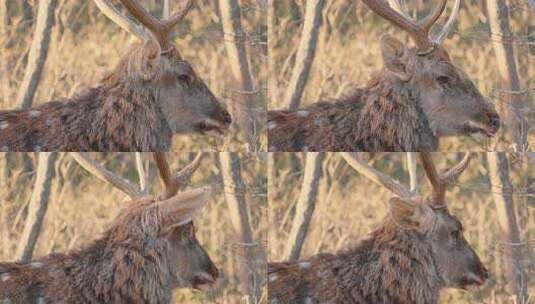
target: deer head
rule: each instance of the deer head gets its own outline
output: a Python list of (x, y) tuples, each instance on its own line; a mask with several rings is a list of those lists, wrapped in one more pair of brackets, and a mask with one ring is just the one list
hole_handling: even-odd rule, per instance
[(432, 194), (427, 198), (412, 195), (406, 187), (391, 178), (358, 160), (349, 154), (344, 153), (344, 157), (352, 167), (368, 178), (392, 191), (395, 195), (389, 202), (389, 215), (386, 224), (391, 226), (395, 229), (400, 229), (408, 233), (415, 234), (418, 241), (431, 248), (441, 286), (446, 287), (465, 289), (469, 287), (482, 285), (490, 275), (475, 252), (463, 235), (463, 226), (457, 217), (449, 212), (445, 200), (445, 192), (448, 185), (455, 181), (468, 165), (470, 155), (466, 154), (462, 161), (440, 175), (436, 172), (430, 153), (420, 153), (424, 169), (432, 187)]
[(149, 32), (143, 30), (129, 18), (123, 15), (107, 0), (94, 0), (102, 12), (121, 27), (143, 40), (142, 44), (133, 46), (116, 68), (104, 81), (106, 85), (114, 87), (119, 84), (139, 94), (151, 92), (149, 98), (159, 106), (171, 130), (175, 133), (197, 133), (215, 135), (223, 135), (228, 129), (232, 121), (230, 114), (223, 107), (201, 78), (196, 74), (193, 68), (180, 54), (174, 45), (171, 37), (173, 29), (187, 14), (193, 6), (193, 0), (188, 0), (181, 10), (177, 11), (164, 21), (160, 21), (153, 16), (136, 0), (120, 0), (125, 7)]
[[(218, 270), (196, 238), (193, 220), (200, 212), (209, 200), (212, 188), (208, 187), (198, 188), (182, 192), (178, 192), (180, 185), (193, 174), (200, 164), (202, 157), (202, 153), (198, 154), (194, 161), (174, 175), (172, 175), (164, 153), (155, 153), (154, 157), (158, 166), (160, 175), (164, 185), (164, 192), (158, 197), (148, 197), (145, 191), (138, 188), (128, 181), (110, 172), (82, 153), (72, 154), (80, 165), (98, 177), (110, 183), (130, 196), (134, 202), (120, 214), (108, 231), (105, 240), (109, 242), (109, 246), (116, 246), (117, 259), (125, 259), (120, 244), (143, 251), (143, 256), (156, 256), (155, 261), (163, 261), (163, 265), (158, 265), (171, 282), (171, 288), (181, 287), (186, 288), (205, 289), (214, 284), (219, 275)], [(136, 261), (132, 261), (132, 267), (136, 267)], [(138, 170), (143, 167), (138, 165)]]
[(416, 45), (412, 47), (406, 45), (398, 39), (387, 34), (383, 35), (381, 39), (382, 54), (386, 73), (398, 80), (405, 85), (411, 86), (418, 96), (423, 110), (427, 116), (434, 132), (438, 136), (470, 135), (476, 133), (483, 133), (490, 137), (496, 134), (500, 125), (500, 118), (493, 105), (484, 98), (467, 74), (453, 64), (448, 53), (442, 44), (458, 15), (460, 7), (460, 0), (456, 0), (453, 11), (445, 26), (436, 36), (430, 37), (431, 28), (441, 15), (446, 6), (446, 0), (440, 0), (439, 4), (426, 18), (418, 22), (411, 20), (397, 0), (391, 0), (397, 7), (397, 11), (380, 0), (362, 0), (370, 9), (390, 22), (408, 33)]

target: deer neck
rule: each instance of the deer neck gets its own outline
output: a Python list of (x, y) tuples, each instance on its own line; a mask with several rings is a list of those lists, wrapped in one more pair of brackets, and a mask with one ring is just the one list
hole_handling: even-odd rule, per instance
[(92, 125), (92, 129), (103, 130), (101, 141), (111, 138), (114, 146), (120, 150), (138, 151), (159, 150), (167, 150), (171, 147), (172, 132), (162, 111), (157, 102), (158, 94), (157, 89), (149, 86), (126, 84), (121, 83), (117, 86), (106, 90), (103, 97), (102, 106), (99, 110)]
[[(172, 296), (172, 281), (166, 259), (156, 256), (159, 249), (152, 250), (153, 255), (136, 245), (131, 243), (123, 247), (112, 244), (106, 234), (102, 239), (98, 239), (83, 249), (69, 253), (56, 260), (54, 273), (61, 274), (64, 278), (56, 278), (55, 281), (62, 286), (65, 293), (74, 296), (72, 303), (76, 303), (77, 298), (81, 302), (127, 303), (169, 303)], [(64, 284), (71, 281), (74, 285)], [(65, 300), (58, 297), (58, 301)]]
[(364, 104), (360, 112), (359, 128), (356, 129), (356, 140), (363, 143), (367, 150), (380, 151), (435, 151), (438, 147), (438, 139), (433, 132), (428, 119), (421, 106), (418, 93), (410, 83), (387, 73), (381, 73), (370, 81), (363, 96)]
[(338, 264), (343, 265), (337, 272), (339, 282), (348, 282), (342, 289), (352, 293), (358, 290), (363, 298), (373, 302), (387, 302), (396, 303), (400, 302), (415, 303), (438, 303), (440, 287), (442, 283), (434, 262), (431, 246), (422, 240), (422, 236), (412, 232), (403, 231), (396, 225), (388, 220), (385, 224), (362, 241), (354, 248), (338, 255), (344, 262)]

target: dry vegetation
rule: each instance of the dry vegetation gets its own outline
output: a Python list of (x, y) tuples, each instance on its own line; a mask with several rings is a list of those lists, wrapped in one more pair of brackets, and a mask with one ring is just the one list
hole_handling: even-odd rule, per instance
[[(62, 153), (56, 164), (49, 205), (41, 234), (34, 252), (34, 257), (40, 257), (53, 252), (63, 252), (80, 246), (93, 239), (108, 226), (124, 205), (127, 197), (115, 188), (99, 180), (80, 167), (68, 154)], [(199, 240), (222, 273), (219, 281), (215, 288), (208, 292), (196, 292), (189, 290), (177, 290), (174, 299), (174, 303), (244, 303), (246, 297), (239, 289), (238, 268), (244, 265), (244, 259), (237, 254), (242, 244), (238, 242), (230, 221), (228, 208), (224, 196), (224, 191), (230, 191), (222, 186), (221, 175), (216, 153), (206, 155), (200, 167), (189, 182), (191, 186), (212, 185), (215, 189), (213, 198), (195, 223)], [(0, 250), (0, 261), (11, 261), (15, 259), (14, 254), (26, 216), (26, 209), (31, 193), (34, 178), (35, 154), (1, 154), (0, 161), (8, 160), (10, 170), (6, 170), (4, 161), (0, 166)], [(255, 251), (251, 270), (257, 283), (263, 286), (265, 279), (265, 255), (264, 248), (267, 230), (265, 161), (262, 154), (240, 154), (242, 173), (245, 188), (239, 190), (244, 192), (249, 209), (249, 214), (255, 245), (250, 248)], [(137, 175), (133, 154), (124, 153), (110, 154), (99, 154), (90, 154), (107, 168), (137, 183)], [(168, 153), (168, 159), (173, 168), (178, 168), (189, 162), (194, 155), (186, 153)], [(160, 187), (156, 166), (151, 162), (150, 175), (151, 186), (150, 193), (156, 193)]]
[[(390, 192), (367, 179), (348, 166), (339, 154), (328, 153), (323, 162), (323, 175), (320, 181), (316, 208), (309, 233), (305, 241), (301, 257), (306, 258), (321, 252), (333, 252), (346, 248), (374, 229), (385, 215)], [(472, 157), (471, 164), (454, 187), (449, 190), (447, 195), (450, 211), (460, 219), (465, 229), (465, 236), (493, 275), (481, 289), (467, 291), (451, 290), (443, 293), (441, 303), (513, 303), (511, 295), (506, 290), (502, 259), (503, 255), (503, 243), (500, 236), (496, 210), (491, 191), (497, 191), (489, 183), (488, 172), (484, 153)], [(269, 246), (268, 261), (280, 261), (283, 250), (286, 245), (294, 213), (294, 206), (298, 199), (303, 171), (303, 154), (276, 153), (274, 157), (274, 164), (268, 191), (269, 197)], [(535, 296), (535, 215), (533, 194), (535, 190), (535, 173), (533, 156), (523, 155), (509, 155), (511, 181), (514, 187), (514, 200), (517, 208), (518, 224), (521, 234), (523, 258), (522, 263), (526, 270), (525, 283), (529, 285), (528, 292), (531, 296), (527, 303), (531, 303)], [(406, 169), (406, 159), (403, 153), (382, 153), (372, 155), (371, 165), (408, 185), (409, 179)], [(449, 153), (436, 158), (437, 166), (443, 168), (460, 161), (461, 154)], [(423, 195), (429, 188), (424, 183), (425, 177), (422, 169), (419, 165), (418, 172)]]
[[(404, 33), (368, 10), (366, 6), (357, 1), (345, 0), (326, 1), (323, 11), (323, 24), (320, 30), (316, 54), (301, 104), (307, 105), (327, 97), (336, 97), (349, 86), (355, 84), (362, 86), (366, 83), (372, 73), (382, 67), (379, 37), (384, 33), (407, 37)], [(446, 39), (444, 46), (449, 51), (454, 63), (465, 71), (475, 82), (480, 91), (496, 103), (500, 102), (498, 87), (498, 74), (494, 52), (484, 11), (484, 1), (463, 1), (463, 4), (454, 35)], [(270, 109), (286, 108), (283, 97), (289, 81), (300, 36), (304, 10), (304, 1), (275, 1), (275, 12), (270, 22), (274, 26), (268, 43), (274, 47), (270, 51), (270, 68), (275, 71), (270, 77)], [(535, 121), (534, 105), (535, 76), (534, 47), (535, 39), (533, 35), (535, 27), (533, 12), (525, 1), (512, 0), (508, 1), (511, 27), (514, 37), (511, 41), (515, 44), (523, 96), (528, 100), (525, 114), (529, 126)], [(484, 137), (476, 138), (448, 139), (441, 142), (440, 151), (485, 150), (489, 143)], [(428, 1), (407, 1), (408, 6), (423, 15), (427, 14), (430, 6)], [(532, 130), (528, 136), (529, 147), (535, 146), (535, 134)], [(443, 20), (438, 21), (443, 24)]]
[[(82, 87), (94, 84), (115, 66), (126, 49), (135, 39), (101, 14), (93, 1), (59, 0), (56, 12), (56, 22), (53, 28), (49, 54), (40, 84), (34, 100), (34, 106), (58, 98), (70, 96)], [(190, 62), (215, 95), (223, 101), (233, 114), (235, 101), (232, 97), (236, 87), (231, 76), (226, 53), (217, 0), (199, 0), (193, 9), (178, 27), (175, 42), (183, 57)], [(15, 98), (22, 78), (30, 44), (32, 40), (32, 23), (36, 13), (37, 1), (8, 1), (10, 23), (8, 27), (9, 35), (0, 38), (0, 71), (3, 64), (9, 74), (0, 75), (0, 109), (10, 109), (16, 107)], [(247, 42), (249, 59), (255, 87), (265, 96), (266, 69), (264, 67), (267, 62), (265, 36), (266, 25), (264, 9), (254, 1), (242, 0), (242, 26), (245, 32), (244, 38)], [(175, 136), (172, 150), (195, 151), (201, 149), (232, 151), (245, 151), (244, 144), (238, 140), (236, 128), (224, 141), (202, 136)], [(160, 18), (162, 1), (151, 0), (150, 4), (151, 12)], [(263, 98), (259, 98), (255, 110), (258, 116), (263, 117), (265, 109)], [(31, 3), (25, 19), (23, 9), (23, 2)], [(265, 146), (265, 138), (259, 133), (261, 144)]]

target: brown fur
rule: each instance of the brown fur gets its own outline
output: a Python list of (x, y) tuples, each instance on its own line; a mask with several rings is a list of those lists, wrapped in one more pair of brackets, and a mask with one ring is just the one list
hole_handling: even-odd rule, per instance
[(385, 68), (374, 76), (366, 87), (353, 89), (340, 99), (326, 102), (319, 102), (295, 111), (269, 111), (268, 116), (268, 138), (270, 151), (434, 151), (438, 149), (439, 139), (446, 136), (469, 135), (475, 133), (484, 133), (490, 136), (495, 134), (499, 126), (499, 117), (494, 108), (481, 94), (470, 79), (459, 69), (452, 64), (446, 51), (440, 48), (425, 56), (418, 55), (416, 49), (407, 47), (395, 38), (386, 35), (381, 39)]
[(221, 124), (221, 133), (230, 123), (230, 117), (201, 79), (197, 77), (187, 62), (179, 59), (176, 52), (160, 56), (160, 47), (151, 41), (142, 45), (135, 45), (123, 58), (115, 70), (94, 87), (82, 90), (73, 98), (49, 102), (29, 110), (0, 111), (0, 150), (5, 151), (164, 151), (170, 149), (173, 133), (202, 133), (210, 130), (203, 124), (207, 119)]
[(205, 272), (217, 279), (218, 271), (196, 240), (192, 223), (173, 227), (166, 227), (162, 216), (156, 208), (149, 208), (155, 204), (153, 200), (135, 203), (117, 218), (111, 228), (104, 232), (102, 236), (81, 249), (64, 254), (52, 254), (30, 263), (0, 263), (0, 303), (20, 304), (27, 303), (156, 303), (170, 303), (172, 289), (178, 287), (195, 287), (197, 272)]
[(488, 274), (476, 255), (461, 235), (453, 244), (450, 234), (454, 231), (462, 231), (462, 227), (456, 218), (446, 211), (434, 210), (438, 224), (423, 233), (414, 229), (404, 229), (390, 217), (384, 220), (383, 225), (350, 249), (336, 254), (320, 254), (299, 262), (268, 263), (268, 283), (270, 304), (304, 304), (329, 303), (334, 304), (401, 303), (428, 304), (438, 303), (440, 291), (444, 287), (464, 288), (475, 283), (470, 280), (472, 273), (485, 280)]
[(438, 146), (438, 139), (433, 135), (426, 117), (418, 103), (413, 91), (406, 87), (395, 78), (383, 79), (379, 76), (370, 81), (366, 88), (355, 88), (338, 100), (331, 102), (319, 102), (295, 112), (279, 111), (269, 111), (268, 116), (268, 127), (273, 126), (269, 133), (270, 151), (434, 151)]

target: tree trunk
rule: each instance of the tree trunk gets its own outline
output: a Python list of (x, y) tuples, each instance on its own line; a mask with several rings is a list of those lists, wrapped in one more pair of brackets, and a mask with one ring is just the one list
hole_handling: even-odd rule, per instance
[(10, 45), (9, 40), (8, 32), (8, 27), (10, 22), (9, 17), (7, 2), (7, 0), (0, 0), (0, 45), (4, 46), (0, 50), (0, 91), (2, 92), (2, 96), (1, 96), (4, 100), (4, 102), (9, 102), (10, 96), (10, 92), (9, 81), (8, 64), (7, 47)]
[(31, 107), (35, 93), (37, 89), (41, 76), (47, 56), (51, 35), (51, 31), (54, 20), (54, 12), (57, 4), (57, 0), (40, 0), (38, 9), (37, 20), (33, 37), (32, 43), (24, 76), (17, 95), (17, 106), (22, 109), (27, 109)]
[(491, 190), (495, 202), (498, 222), (502, 236), (502, 244), (505, 249), (503, 257), (505, 266), (505, 274), (510, 294), (516, 296), (515, 303), (528, 303), (526, 287), (526, 280), (521, 263), (522, 259), (521, 252), (519, 230), (517, 226), (513, 196), (513, 187), (510, 181), (508, 162), (506, 154), (502, 152), (489, 152), (487, 155), (489, 173), (489, 177), (491, 184)]
[(321, 164), (323, 157), (323, 153), (313, 152), (307, 152), (306, 157), (302, 187), (296, 207), (295, 215), (285, 251), (284, 249), (283, 260), (293, 261), (298, 260), (306, 237), (309, 229), (310, 224), (314, 211), (316, 203), (319, 182), (321, 174)]
[(38, 154), (38, 164), (35, 183), (28, 209), (28, 213), (22, 235), (17, 250), (16, 256), (23, 262), (28, 262), (31, 258), (40, 233), (48, 205), (49, 198), (53, 173), (54, 164), (58, 153), (42, 152)]
[(274, 42), (275, 42), (274, 36), (275, 32), (274, 33), (276, 19), (275, 10), (275, 0), (268, 0), (267, 5), (267, 19), (268, 29), (267, 27), (268, 56), (269, 60), (268, 61), (268, 96), (275, 97), (273, 96), (278, 96), (277, 85), (277, 75), (275, 69), (275, 64), (272, 55), (272, 53), (275, 48)]
[(231, 70), (237, 83), (241, 88), (232, 91), (236, 102), (234, 115), (242, 131), (244, 132), (245, 141), (248, 147), (248, 151), (257, 151), (260, 149), (259, 144), (259, 132), (262, 128), (259, 124), (258, 115), (259, 117), (259, 111), (255, 109), (260, 92), (254, 87), (253, 78), (250, 70), (245, 42), (246, 40), (246, 35), (241, 26), (241, 11), (238, 0), (219, 0), (224, 34), (224, 39)]
[[(231, 221), (235, 231), (239, 250), (241, 251), (235, 256), (240, 258), (238, 261), (240, 282), (243, 289), (248, 295), (249, 303), (258, 303), (260, 294), (259, 283), (256, 277), (254, 250), (256, 243), (253, 239), (252, 230), (250, 224), (246, 200), (245, 196), (246, 188), (241, 175), (241, 162), (237, 153), (221, 152), (219, 155), (219, 159), (224, 187), (225, 198), (227, 202)], [(242, 262), (241, 258), (246, 262)]]
[(500, 100), (499, 107), (499, 111), (502, 117), (503, 124), (506, 128), (495, 139), (492, 145), (494, 149), (498, 148), (498, 141), (501, 138), (505, 139), (506, 147), (499, 147), (502, 150), (512, 147), (514, 151), (525, 151), (527, 148), (527, 124), (524, 116), (525, 108), (524, 93), (521, 89), (513, 46), (513, 37), (510, 31), (508, 9), (507, 4), (505, 0), (487, 0), (488, 17), (494, 51), (496, 58), (499, 75), (499, 85), (502, 86), (498, 89)]
[(308, 80), (309, 74), (315, 55), (319, 31), (322, 20), (322, 11), (325, 1), (323, 0), (310, 0), (306, 2), (306, 7), (303, 28), (299, 45), (296, 56), (296, 60), (290, 81), (284, 97), (284, 102), (290, 110), (294, 110), (298, 108), (305, 87)]

